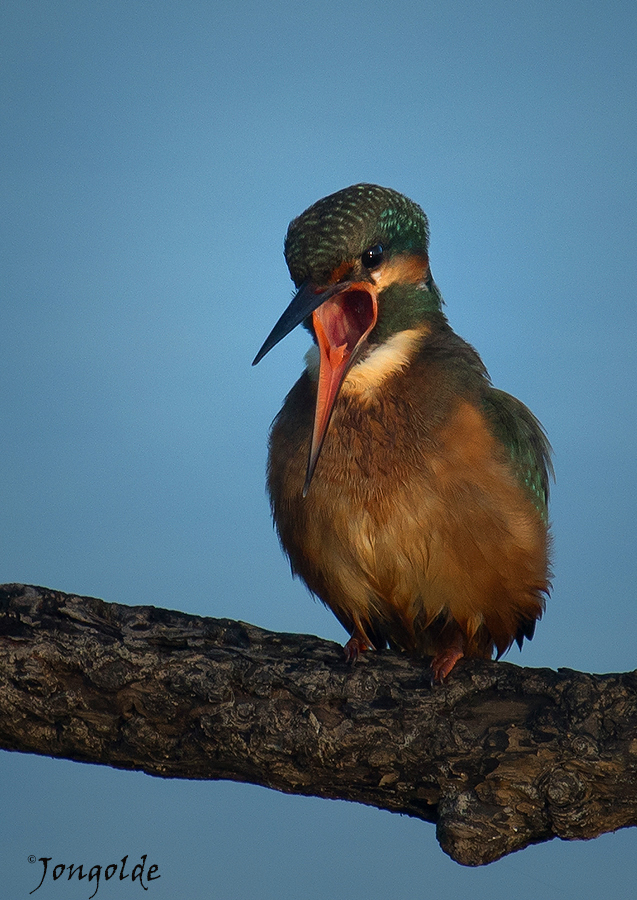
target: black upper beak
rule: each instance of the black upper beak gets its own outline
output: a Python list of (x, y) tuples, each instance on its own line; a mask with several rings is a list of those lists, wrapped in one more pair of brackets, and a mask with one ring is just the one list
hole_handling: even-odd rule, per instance
[(258, 352), (251, 365), (255, 365), (280, 341), (298, 325), (304, 321), (309, 315), (331, 296), (342, 291), (347, 288), (348, 283), (342, 282), (330, 286), (326, 289), (317, 289), (315, 285), (308, 280), (303, 283), (287, 308), (283, 313)]

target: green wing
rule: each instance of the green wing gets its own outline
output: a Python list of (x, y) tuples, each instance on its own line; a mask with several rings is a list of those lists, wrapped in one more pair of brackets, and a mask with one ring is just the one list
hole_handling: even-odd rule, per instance
[(549, 478), (555, 477), (551, 460), (551, 447), (542, 425), (526, 406), (514, 397), (495, 388), (490, 388), (487, 395), (483, 400), (483, 406), (491, 424), (495, 435), (509, 451), (515, 469), (520, 482), (545, 521), (548, 516)]

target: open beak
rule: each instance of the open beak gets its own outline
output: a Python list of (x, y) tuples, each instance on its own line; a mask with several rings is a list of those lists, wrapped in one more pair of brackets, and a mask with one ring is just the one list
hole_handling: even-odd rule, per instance
[(320, 355), (319, 375), (313, 431), (303, 496), (307, 494), (326, 434), (339, 390), (351, 366), (356, 362), (377, 319), (377, 291), (370, 282), (341, 282), (321, 291), (307, 281), (301, 287), (262, 346), (253, 363), (257, 364), (269, 350), (307, 317), (311, 315)]

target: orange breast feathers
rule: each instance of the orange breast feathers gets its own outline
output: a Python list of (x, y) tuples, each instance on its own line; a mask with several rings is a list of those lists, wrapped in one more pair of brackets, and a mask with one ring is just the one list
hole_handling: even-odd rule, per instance
[(462, 655), (486, 657), (505, 652), (515, 640), (532, 634), (533, 623), (541, 616), (549, 586), (547, 527), (519, 483), (506, 452), (490, 432), (481, 410), (469, 400), (450, 397), (447, 409), (416, 411), (386, 383), (370, 402), (361, 403), (352, 391), (339, 398), (307, 498), (302, 497), (312, 420), (312, 385), (306, 374), (291, 391), (271, 433), (268, 483), (276, 527), (293, 569), (333, 612), (352, 636), (349, 645), (351, 657), (367, 647), (388, 644), (415, 654), (434, 656), (433, 673), (441, 681)]

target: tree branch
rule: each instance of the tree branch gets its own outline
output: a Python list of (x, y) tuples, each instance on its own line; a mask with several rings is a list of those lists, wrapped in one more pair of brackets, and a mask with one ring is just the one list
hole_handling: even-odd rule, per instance
[(193, 616), (147, 606), (129, 607), (30, 586), (0, 585), (0, 747), (142, 771), (159, 776), (252, 782), (285, 792), (355, 801), (435, 822), (442, 849), (462, 865), (482, 865), (527, 845), (553, 838), (584, 839), (637, 823), (637, 673), (596, 676), (567, 670), (527, 669), (504, 663), (461, 660), (446, 684), (431, 686), (427, 663), (387, 651), (365, 654), (354, 667), (346, 666), (340, 646), (312, 636), (272, 633), (241, 622)]

